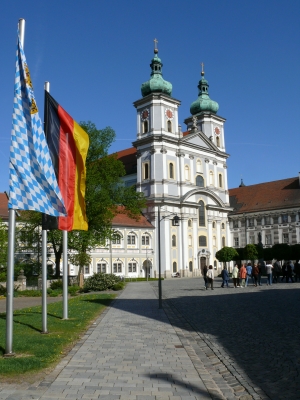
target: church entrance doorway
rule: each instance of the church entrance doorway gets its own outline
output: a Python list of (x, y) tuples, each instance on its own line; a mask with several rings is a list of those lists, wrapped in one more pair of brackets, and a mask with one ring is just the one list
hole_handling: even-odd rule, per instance
[(151, 277), (151, 274), (152, 262), (148, 259), (144, 261), (143, 264), (144, 275), (147, 280)]

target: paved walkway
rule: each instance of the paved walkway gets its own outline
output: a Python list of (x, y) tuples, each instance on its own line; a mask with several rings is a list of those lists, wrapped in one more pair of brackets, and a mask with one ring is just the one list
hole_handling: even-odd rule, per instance
[[(249, 287), (245, 289), (221, 288), (217, 279), (214, 291), (204, 291), (201, 279), (173, 279), (163, 282), (164, 310), (158, 310), (157, 283), (130, 283), (120, 295), (87, 332), (85, 336), (60, 363), (46, 379), (31, 385), (0, 385), (0, 400), (55, 399), (162, 399), (187, 399), (238, 399), (242, 400), (259, 399), (286, 400), (300, 399), (299, 369), (300, 365), (299, 332), (299, 284), (278, 284), (271, 287), (263, 286), (259, 288)], [(289, 304), (291, 312), (280, 315)], [(283, 305), (277, 313), (273, 306)], [(276, 348), (273, 342), (283, 338)]]

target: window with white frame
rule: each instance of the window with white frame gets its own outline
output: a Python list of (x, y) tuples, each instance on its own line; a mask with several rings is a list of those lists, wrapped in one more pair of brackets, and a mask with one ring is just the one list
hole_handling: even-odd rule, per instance
[(226, 241), (224, 235), (222, 238), (222, 247), (225, 247), (226, 245)]
[(90, 272), (90, 266), (88, 265), (87, 264), (84, 268), (84, 272), (85, 274), (89, 274)]
[(216, 143), (217, 147), (220, 147), (220, 139), (217, 135), (216, 139)]
[(198, 159), (196, 163), (196, 172), (198, 173), (202, 173), (202, 164), (200, 160)]
[(143, 180), (148, 180), (150, 177), (150, 173), (149, 162), (145, 162), (144, 164), (143, 162), (143, 171), (142, 176), (143, 174)]
[(216, 244), (216, 236), (213, 236), (213, 245), (215, 248)]
[(271, 217), (270, 216), (266, 216), (264, 217), (265, 225), (270, 225), (271, 223)]
[(233, 228), (238, 228), (239, 227), (238, 220), (233, 220)]
[(167, 128), (168, 132), (170, 132), (171, 134), (172, 130), (172, 123), (169, 119), (167, 122)]
[(201, 175), (197, 175), (196, 178), (196, 186), (200, 187), (204, 187), (204, 179)]
[(172, 235), (172, 247), (176, 247), (176, 235)]
[(219, 187), (222, 188), (223, 186), (223, 179), (222, 174), (219, 174)]
[(255, 237), (256, 236), (253, 235), (249, 236), (249, 244), (255, 244)]
[(175, 262), (173, 262), (173, 272), (177, 272), (177, 263)]
[(148, 121), (146, 120), (144, 121), (143, 122), (143, 126), (142, 124), (143, 128), (143, 133), (147, 133), (149, 129)]
[(132, 262), (128, 263), (128, 272), (131, 273), (135, 272), (137, 271), (137, 267), (136, 262)]
[(185, 165), (185, 180), (189, 181), (190, 179), (190, 175), (189, 166), (187, 165)]
[(121, 273), (122, 271), (122, 263), (120, 263), (116, 262), (118, 263), (113, 263), (113, 272), (116, 273)]
[(214, 176), (213, 171), (210, 171), (209, 174), (209, 179), (210, 185), (214, 185)]
[(149, 235), (142, 235), (142, 245), (149, 245), (150, 241)]
[(206, 236), (202, 235), (200, 235), (199, 238), (199, 245), (200, 247), (205, 246), (203, 247), (207, 246), (207, 240)]
[(265, 235), (265, 244), (267, 245), (271, 245), (272, 243), (272, 237), (270, 233), (266, 234)]
[(173, 163), (169, 163), (169, 178), (171, 179), (175, 179), (174, 165)]
[(127, 244), (130, 245), (135, 245), (136, 243), (136, 236), (132, 234), (128, 234), (127, 237)]
[(106, 273), (106, 265), (108, 264), (104, 263), (97, 263), (97, 273)]
[(254, 225), (254, 218), (248, 218), (248, 225), (249, 227), (253, 227)]
[(221, 225), (222, 230), (223, 229), (225, 229), (225, 224), (223, 222)]
[(193, 270), (193, 262), (191, 261), (189, 261), (189, 271), (192, 272)]
[(288, 223), (288, 214), (282, 214), (281, 219), (283, 224), (284, 223)]
[(206, 225), (205, 210), (205, 206), (203, 201), (201, 200), (199, 203), (199, 226), (204, 226)]
[(234, 237), (234, 245), (235, 247), (239, 247), (239, 237)]
[(192, 220), (189, 219), (188, 222), (188, 227), (192, 227)]
[(192, 237), (190, 234), (188, 237), (188, 246), (191, 247), (192, 247)]

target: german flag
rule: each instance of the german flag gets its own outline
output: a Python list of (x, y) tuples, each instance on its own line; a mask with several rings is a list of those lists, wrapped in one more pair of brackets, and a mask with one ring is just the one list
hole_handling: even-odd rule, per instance
[(43, 229), (58, 229), (67, 231), (76, 230), (88, 230), (88, 224), (86, 214), (85, 198), (86, 182), (86, 170), (85, 163), (89, 145), (89, 136), (79, 125), (54, 99), (46, 90), (45, 93), (45, 133), (53, 165), (61, 193), (64, 200), (67, 213), (67, 217), (59, 217), (54, 219), (44, 215), (43, 222)]

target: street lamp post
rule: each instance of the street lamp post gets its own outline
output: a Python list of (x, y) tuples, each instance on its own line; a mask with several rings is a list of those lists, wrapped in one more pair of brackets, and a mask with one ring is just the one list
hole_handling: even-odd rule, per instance
[[(158, 265), (159, 275), (158, 283), (159, 301), (159, 309), (162, 309), (162, 292), (161, 273), (161, 247), (160, 243), (161, 239), (160, 240), (161, 235), (160, 228), (160, 224), (161, 220), (168, 218), (165, 216), (161, 219), (160, 212), (160, 204), (158, 207), (158, 255), (159, 261)], [(179, 226), (179, 224), (180, 218), (175, 214), (175, 215), (172, 220), (172, 225), (175, 226)], [(167, 217), (169, 217), (175, 213), (172, 213)]]

